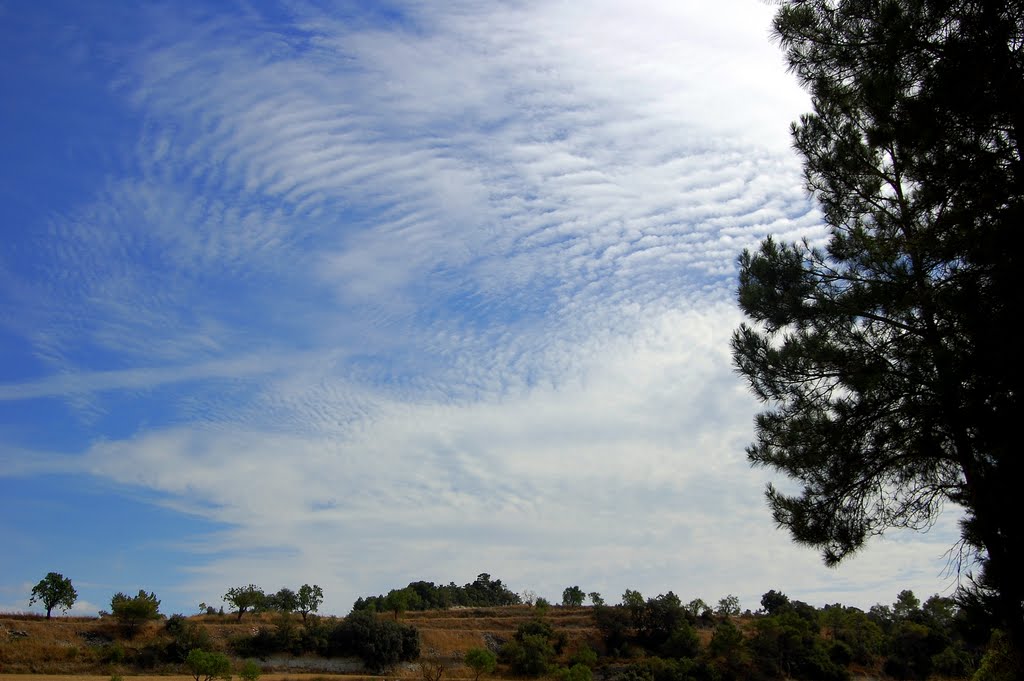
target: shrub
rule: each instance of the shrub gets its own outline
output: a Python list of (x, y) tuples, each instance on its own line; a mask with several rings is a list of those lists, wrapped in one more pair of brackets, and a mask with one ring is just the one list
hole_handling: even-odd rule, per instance
[(261, 674), (261, 667), (253, 660), (246, 660), (243, 664), (239, 673), (239, 676), (245, 681), (257, 681)]
[(464, 662), (474, 673), (474, 681), (478, 681), (483, 674), (490, 674), (495, 670), (497, 662), (497, 656), (492, 652), (484, 648), (472, 648), (465, 653)]
[(231, 665), (230, 660), (225, 654), (214, 652), (209, 652), (199, 649), (190, 651), (185, 664), (196, 681), (211, 681), (216, 678), (230, 679), (230, 673)]
[(330, 632), (327, 648), (327, 652), (332, 655), (354, 654), (361, 658), (367, 668), (375, 672), (381, 672), (400, 662), (414, 660), (420, 655), (420, 640), (418, 630), (414, 627), (378, 618), (374, 613), (367, 611), (358, 611), (348, 616)]
[(133, 638), (142, 624), (149, 620), (158, 619), (160, 602), (153, 593), (147, 593), (140, 589), (136, 597), (130, 597), (123, 593), (118, 593), (113, 596), (111, 602), (111, 613), (118, 621), (126, 637)]
[(527, 634), (510, 641), (502, 647), (501, 656), (510, 666), (513, 672), (522, 676), (537, 677), (546, 674), (549, 670), (550, 663), (555, 655), (554, 647), (548, 638), (540, 634)]
[(119, 641), (105, 645), (101, 652), (100, 658), (102, 662), (113, 664), (120, 664), (125, 660), (126, 654), (125, 649)]
[(212, 649), (212, 639), (207, 629), (201, 624), (191, 621), (179, 614), (175, 614), (168, 619), (164, 626), (165, 632), (171, 636), (172, 640), (165, 649), (165, 655), (168, 660), (175, 662), (184, 662), (190, 652), (194, 649)]
[(577, 664), (583, 664), (592, 669), (598, 662), (598, 654), (588, 645), (584, 642), (573, 654), (569, 660), (570, 666)]
[(593, 675), (590, 667), (583, 664), (576, 664), (571, 667), (563, 667), (557, 670), (554, 675), (557, 681), (592, 681)]

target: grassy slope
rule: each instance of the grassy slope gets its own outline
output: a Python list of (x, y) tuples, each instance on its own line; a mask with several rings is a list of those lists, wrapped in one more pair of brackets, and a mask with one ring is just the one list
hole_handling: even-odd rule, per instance
[[(49, 621), (37, 616), (0, 614), (0, 673), (71, 674), (110, 674), (115, 665), (103, 661), (106, 641), (116, 641), (126, 649), (143, 650), (147, 645), (168, 641), (162, 630), (162, 622), (149, 623), (130, 641), (123, 638), (111, 619), (56, 617)], [(536, 615), (536, 611), (525, 605), (504, 608), (466, 609), (404, 613), (398, 621), (416, 626), (421, 632), (422, 658), (449, 664), (444, 678), (464, 676), (466, 671), (454, 668), (454, 662), (461, 659), (466, 650), (511, 638), (518, 626)], [(233, 616), (196, 616), (189, 619), (202, 623), (210, 633), (218, 650), (228, 652), (228, 643), (232, 638), (251, 634), (258, 625), (273, 626), (274, 616), (246, 614), (239, 623)], [(582, 641), (597, 637), (588, 608), (551, 608), (545, 617), (555, 628), (566, 632), (569, 640), (568, 650), (573, 650)], [(172, 673), (178, 671), (172, 664), (156, 668), (155, 672)], [(419, 676), (419, 670), (406, 670), (401, 676)]]

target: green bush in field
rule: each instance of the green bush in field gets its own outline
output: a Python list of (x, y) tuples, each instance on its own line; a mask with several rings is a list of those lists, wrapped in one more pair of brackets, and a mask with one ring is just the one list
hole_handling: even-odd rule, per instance
[(186, 660), (186, 666), (196, 681), (211, 681), (216, 678), (230, 679), (231, 662), (229, 658), (222, 653), (205, 651), (200, 649), (194, 649), (189, 654)]
[(465, 653), (464, 662), (474, 673), (474, 681), (478, 681), (482, 675), (491, 673), (495, 670), (497, 662), (497, 658), (495, 654), (486, 648), (472, 648)]

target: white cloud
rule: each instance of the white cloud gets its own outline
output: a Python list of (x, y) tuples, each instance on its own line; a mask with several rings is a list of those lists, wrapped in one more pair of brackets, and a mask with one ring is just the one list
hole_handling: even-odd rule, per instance
[(128, 392), (164, 418), (111, 437), (100, 431), (69, 469), (158, 492), (172, 508), (226, 523), (228, 529), (192, 545), (207, 561), (191, 571), (183, 602), (210, 601), (235, 582), (322, 584), (331, 610), (344, 613), (352, 599), (419, 579), (470, 581), (481, 570), (553, 598), (577, 581), (614, 599), (627, 587), (715, 599), (734, 590), (746, 601), (771, 587), (863, 602), (883, 584), (929, 585), (931, 564), (911, 569), (910, 556), (930, 556), (947, 538), (885, 543), (850, 571), (864, 586), (819, 567), (816, 557), (773, 530), (760, 493), (766, 477), (743, 460), (756, 406), (730, 368), (728, 338), (740, 319), (732, 301), (735, 256), (768, 234), (821, 237), (818, 215), (804, 194), (786, 129), (807, 104), (766, 36), (771, 9), (758, 2), (718, 3), (552, 3), (407, 5), (408, 27), (372, 27), (311, 11), (296, 18), (299, 36), (264, 29), (258, 22), (165, 18), (132, 54), (118, 88), (145, 120), (131, 177), (113, 178), (94, 202), (53, 220), (45, 280), (31, 284), (36, 351), (55, 371), (50, 376), (0, 385), (0, 401), (66, 396), (77, 410), (102, 409)]

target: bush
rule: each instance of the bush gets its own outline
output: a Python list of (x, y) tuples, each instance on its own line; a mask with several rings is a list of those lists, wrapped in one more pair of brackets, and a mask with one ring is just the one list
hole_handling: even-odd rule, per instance
[(239, 676), (245, 681), (257, 681), (261, 674), (261, 667), (253, 660), (246, 660), (243, 664), (239, 673)]
[(592, 681), (593, 675), (590, 667), (579, 663), (569, 667), (563, 667), (557, 670), (554, 675), (557, 681)]
[(418, 630), (414, 627), (378, 618), (376, 614), (368, 611), (359, 611), (348, 616), (331, 631), (327, 646), (327, 653), (333, 655), (344, 655), (353, 654), (361, 658), (369, 670), (380, 673), (400, 662), (415, 660), (420, 654), (420, 640)]
[(981, 661), (979, 668), (973, 677), (971, 681), (1017, 681), (1024, 676), (1024, 662), (1020, 659), (1020, 653), (1016, 654), (1008, 637), (1000, 630), (994, 630), (987, 649)]
[(527, 634), (507, 642), (502, 648), (501, 653), (502, 660), (509, 664), (514, 674), (531, 677), (538, 677), (548, 673), (551, 661), (555, 655), (554, 647), (548, 638), (540, 634)]
[(100, 658), (103, 663), (118, 664), (124, 662), (126, 655), (125, 649), (120, 642), (113, 642), (103, 647)]
[(204, 651), (200, 649), (190, 651), (185, 664), (196, 681), (210, 681), (216, 678), (230, 679), (231, 662), (229, 658), (221, 653)]
[(691, 624), (684, 620), (679, 625), (676, 630), (671, 633), (667, 640), (661, 647), (661, 652), (664, 656), (677, 659), (684, 658), (694, 658), (698, 656), (701, 650), (699, 637)]
[(111, 602), (111, 613), (118, 621), (127, 638), (133, 638), (137, 632), (138, 628), (147, 621), (160, 618), (159, 609), (160, 602), (152, 592), (147, 594), (144, 590), (140, 590), (135, 597), (130, 597), (123, 593), (118, 593), (113, 596)]
[(195, 649), (211, 649), (213, 645), (211, 636), (206, 628), (201, 624), (191, 621), (179, 614), (173, 614), (164, 625), (164, 631), (171, 636), (172, 640), (165, 649), (165, 656), (167, 660), (174, 662), (184, 662), (191, 651)]
[(472, 648), (465, 653), (464, 662), (474, 673), (474, 681), (478, 681), (483, 674), (490, 674), (495, 670), (497, 661), (496, 655), (486, 648)]
[(598, 663), (598, 655), (590, 646), (584, 643), (572, 655), (569, 660), (570, 666), (577, 664), (583, 664), (592, 669)]

